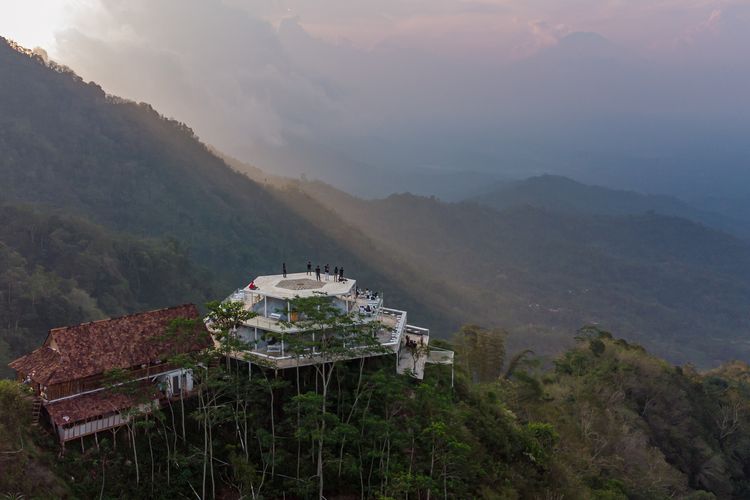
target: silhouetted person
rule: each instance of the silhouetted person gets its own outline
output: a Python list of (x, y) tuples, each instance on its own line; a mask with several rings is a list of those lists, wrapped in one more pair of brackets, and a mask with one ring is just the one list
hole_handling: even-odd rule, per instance
[(321, 281), (321, 270), (319, 265), (317, 265), (315, 269), (315, 272), (317, 281)]
[(330, 273), (330, 269), (328, 264), (324, 265), (325, 279), (327, 281), (329, 281)]
[(334, 277), (334, 281), (338, 281), (338, 277), (339, 269), (337, 265), (334, 269), (333, 275)]
[(307, 266), (307, 275), (311, 275), (312, 273), (312, 266), (310, 261), (308, 261)]
[(284, 278), (288, 277), (287, 276), (287, 273), (286, 266), (285, 262), (283, 263), (282, 264), (282, 273)]
[(342, 266), (339, 271), (339, 281), (343, 281), (344, 279), (344, 270), (343, 266)]

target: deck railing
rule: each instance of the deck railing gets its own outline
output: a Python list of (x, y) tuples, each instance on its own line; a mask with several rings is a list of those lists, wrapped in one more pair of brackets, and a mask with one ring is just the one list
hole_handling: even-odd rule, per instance
[(430, 347), (428, 356), (426, 362), (432, 364), (453, 364), (455, 353), (449, 350), (435, 347)]
[(66, 427), (58, 427), (59, 439), (63, 442), (110, 429), (122, 426), (127, 422), (127, 418), (118, 413), (105, 417)]

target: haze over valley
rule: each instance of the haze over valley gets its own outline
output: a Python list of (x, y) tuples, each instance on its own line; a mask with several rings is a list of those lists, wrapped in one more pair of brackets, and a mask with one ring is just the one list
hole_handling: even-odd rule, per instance
[(85, 79), (97, 81), (109, 93), (152, 104), (163, 114), (189, 124), (204, 141), (235, 157), (281, 175), (319, 179), (360, 196), (385, 196), (400, 191), (456, 197), (457, 172), (474, 172), (464, 192), (483, 185), (491, 178), (521, 178), (548, 173), (570, 176), (579, 181), (655, 194), (675, 195), (703, 208), (739, 212), (746, 208), (749, 154), (745, 133), (750, 117), (745, 91), (750, 83), (750, 64), (744, 55), (750, 11), (746, 2), (637, 2), (601, 5), (591, 0), (569, 8), (547, 2), (392, 2), (343, 8), (330, 1), (316, 10), (300, 1), (247, 3), (238, 1), (150, 2), (139, 0), (123, 4), (105, 1), (73, 3), (39, 2), (48, 12), (35, 31), (7, 16), (0, 28), (30, 48), (39, 44), (55, 61), (70, 66)]

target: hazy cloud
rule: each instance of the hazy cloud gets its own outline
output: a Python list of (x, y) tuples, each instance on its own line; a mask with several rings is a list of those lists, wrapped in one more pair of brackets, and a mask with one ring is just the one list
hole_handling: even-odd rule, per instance
[(284, 128), (303, 135), (316, 126), (317, 118), (335, 111), (326, 83), (299, 70), (289, 58), (274, 26), (241, 10), (216, 0), (169, 0), (157, 2), (134, 0), (128, 2), (102, 1), (93, 15), (90, 11), (79, 13), (80, 24), (87, 29), (71, 28), (59, 34), (56, 45), (59, 57), (85, 76), (101, 83), (110, 92), (153, 103), (166, 113), (191, 124), (209, 140), (220, 146), (229, 146), (255, 140), (282, 143)]
[(338, 0), (128, 0), (81, 0), (68, 4), (66, 22), (49, 54), (113, 93), (153, 103), (160, 111), (188, 123), (206, 140), (235, 155), (252, 161), (260, 147), (292, 147), (298, 141), (327, 148), (364, 162), (407, 166), (432, 165), (449, 168), (550, 170), (577, 166), (582, 157), (607, 169), (602, 157), (630, 155), (664, 158), (675, 164), (698, 157), (706, 148), (744, 151), (741, 141), (750, 118), (746, 90), (750, 85), (750, 68), (745, 51), (750, 44), (750, 3), (745, 0), (567, 0), (383, 0), (376, 2), (345, 2)]

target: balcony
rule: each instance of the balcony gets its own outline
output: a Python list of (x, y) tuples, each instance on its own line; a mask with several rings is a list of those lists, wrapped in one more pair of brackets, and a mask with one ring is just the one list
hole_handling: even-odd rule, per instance
[[(288, 342), (284, 339), (292, 335), (303, 335), (310, 336), (310, 340), (314, 343), (315, 333), (292, 328), (277, 330), (271, 327), (264, 330), (282, 334), (272, 343), (268, 343), (257, 333), (265, 328), (261, 326), (272, 323), (279, 324), (268, 318), (260, 318), (256, 317), (246, 322), (243, 331), (239, 333), (241, 339), (254, 346), (251, 350), (232, 353), (234, 358), (272, 366), (280, 369), (315, 364), (322, 360), (323, 355), (316, 352), (315, 347), (311, 347), (301, 352), (290, 352)], [(372, 345), (347, 345), (347, 339), (343, 337), (337, 339), (352, 351), (346, 356), (338, 359), (355, 359), (380, 355), (397, 352), (400, 344), (406, 321), (406, 312), (393, 309), (383, 308), (379, 303), (377, 310), (372, 316), (366, 317), (364, 321), (377, 321), (382, 325), (376, 333), (378, 349), (372, 349)]]

